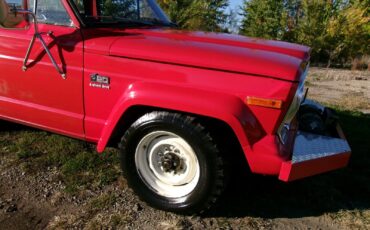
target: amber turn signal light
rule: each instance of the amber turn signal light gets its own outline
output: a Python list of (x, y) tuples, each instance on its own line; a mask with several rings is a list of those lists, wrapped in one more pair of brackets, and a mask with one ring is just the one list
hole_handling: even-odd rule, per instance
[(281, 109), (282, 107), (283, 102), (281, 100), (269, 99), (254, 97), (247, 97), (246, 102), (248, 105), (252, 105), (266, 107), (270, 108)]

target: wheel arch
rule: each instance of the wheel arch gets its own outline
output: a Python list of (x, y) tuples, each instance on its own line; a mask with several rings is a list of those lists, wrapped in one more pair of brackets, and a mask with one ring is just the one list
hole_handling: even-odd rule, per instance
[[(111, 146), (115, 144), (120, 137), (137, 119), (146, 113), (153, 111), (166, 111), (185, 114), (195, 117), (205, 123), (210, 127), (220, 129), (227, 133), (227, 136), (232, 138), (231, 142), (236, 144), (243, 154), (244, 147), (249, 146), (251, 139), (255, 139), (262, 131), (256, 119), (248, 108), (240, 98), (236, 96), (222, 93), (217, 93), (200, 90), (189, 89), (180, 87), (165, 86), (160, 84), (148, 84), (140, 83), (135, 85), (130, 86), (117, 103), (105, 124), (98, 142), (97, 148), (98, 152), (102, 152), (108, 144)], [(245, 157), (247, 157), (246, 153), (244, 152)], [(214, 132), (217, 130), (210, 130)]]
[(121, 117), (117, 124), (113, 130), (108, 142), (107, 141), (107, 146), (116, 147), (120, 141), (121, 138), (130, 126), (138, 119), (142, 116), (148, 113), (156, 111), (160, 111), (174, 113), (180, 113), (184, 115), (193, 117), (200, 123), (205, 126), (217, 143), (222, 143), (222, 146), (219, 146), (223, 153), (233, 153), (226, 156), (230, 161), (233, 165), (237, 165), (241, 169), (245, 171), (246, 165), (249, 167), (246, 160), (242, 147), (239, 141), (232, 128), (225, 121), (215, 118), (192, 113), (149, 106), (139, 105), (134, 105), (127, 109)]

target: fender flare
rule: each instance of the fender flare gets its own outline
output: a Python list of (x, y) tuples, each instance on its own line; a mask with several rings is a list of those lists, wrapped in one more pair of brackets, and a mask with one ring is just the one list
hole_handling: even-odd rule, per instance
[(250, 146), (250, 140), (255, 139), (257, 135), (261, 135), (261, 127), (249, 109), (239, 97), (219, 92), (212, 92), (199, 89), (180, 87), (149, 82), (138, 82), (130, 85), (120, 98), (105, 123), (97, 145), (97, 150), (99, 153), (103, 152), (116, 126), (121, 118), (130, 107), (137, 106), (147, 106), (189, 113), (212, 118), (220, 120), (226, 123), (233, 131), (242, 147)]

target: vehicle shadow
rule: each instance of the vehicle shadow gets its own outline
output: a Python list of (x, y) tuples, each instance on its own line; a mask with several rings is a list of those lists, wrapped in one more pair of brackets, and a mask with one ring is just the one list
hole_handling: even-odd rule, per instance
[(15, 123), (9, 122), (4, 120), (0, 120), (0, 134), (4, 133), (5, 132), (15, 132), (29, 130), (35, 130), (34, 128), (30, 127)]
[[(244, 217), (248, 216), (262, 218), (295, 218), (313, 216), (319, 216), (325, 213), (336, 212), (340, 210), (361, 210), (370, 209), (370, 119), (370, 115), (350, 112), (339, 112), (342, 127), (351, 146), (353, 152), (349, 167), (322, 175), (313, 177), (290, 183), (285, 183), (277, 180), (277, 178), (257, 175), (250, 175), (244, 167), (240, 171), (233, 174), (230, 185), (218, 204), (209, 212), (204, 215), (204, 217)], [(35, 129), (24, 126), (4, 121), (0, 121), (0, 142), (2, 141), (1, 134), (31, 130)]]
[(267, 177), (255, 175), (242, 175), (243, 173), (235, 174), (227, 191), (217, 206), (206, 215), (208, 217), (241, 217), (250, 216), (262, 218), (295, 218), (311, 216), (318, 216), (325, 213), (336, 212), (340, 210), (359, 210), (370, 209), (370, 115), (358, 113), (340, 111), (338, 114), (340, 118), (340, 122), (350, 144), (353, 152), (351, 159), (350, 165), (344, 169), (290, 183), (279, 182), (275, 177)]

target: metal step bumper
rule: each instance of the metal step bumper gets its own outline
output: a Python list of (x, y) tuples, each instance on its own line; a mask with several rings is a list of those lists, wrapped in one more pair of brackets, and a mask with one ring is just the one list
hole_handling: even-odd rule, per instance
[(339, 125), (337, 127), (338, 137), (333, 137), (298, 131), (296, 137), (291, 160), (283, 163), (280, 170), (279, 179), (287, 182), (319, 174), (341, 168), (346, 167), (349, 161), (351, 150), (349, 145), (345, 138), (343, 133)]

